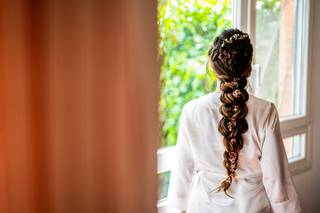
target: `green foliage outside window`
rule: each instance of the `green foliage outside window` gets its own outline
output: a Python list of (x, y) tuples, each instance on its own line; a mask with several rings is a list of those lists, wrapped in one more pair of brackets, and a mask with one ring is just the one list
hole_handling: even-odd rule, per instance
[(185, 103), (190, 100), (215, 90), (216, 86), (216, 78), (212, 72), (206, 73), (207, 52), (215, 37), (223, 30), (231, 27), (231, 0), (168, 0), (159, 2), (158, 15), (158, 22), (160, 37), (159, 48), (162, 61), (161, 74), (160, 78), (161, 82), (160, 113), (160, 118), (162, 126), (162, 146), (166, 146), (175, 145), (177, 137), (178, 126), (181, 109)]

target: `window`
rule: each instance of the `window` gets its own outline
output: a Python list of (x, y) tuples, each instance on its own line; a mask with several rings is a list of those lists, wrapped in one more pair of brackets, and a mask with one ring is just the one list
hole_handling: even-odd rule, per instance
[(159, 199), (159, 212), (165, 212), (164, 208), (170, 176), (170, 166), (174, 152), (174, 147), (177, 135), (178, 120), (180, 116), (180, 109), (189, 100), (204, 94), (215, 89), (216, 85), (215, 76), (208, 76), (205, 70), (207, 50), (214, 37), (224, 29), (233, 26), (241, 29), (249, 33), (255, 48), (253, 70), (250, 82), (252, 92), (258, 96), (271, 101), (277, 106), (280, 116), (282, 134), (291, 169), (294, 173), (304, 171), (308, 166), (310, 161), (308, 153), (310, 142), (310, 116), (308, 111), (309, 103), (308, 65), (309, 0), (229, 0), (176, 0), (168, 1), (160, 0), (159, 5), (159, 15), (158, 19), (160, 36), (159, 48), (162, 58), (160, 113), (162, 124), (162, 144), (158, 151)]
[(297, 160), (302, 159), (305, 157), (305, 149), (304, 151), (305, 145), (306, 135), (304, 132), (303, 134), (297, 135), (290, 137), (284, 139), (284, 143), (288, 158), (289, 158), (289, 161), (293, 161)]
[(254, 69), (250, 82), (254, 91), (255, 95), (273, 102), (276, 106), (280, 115), (281, 125), (281, 129), (291, 169), (293, 173), (301, 172), (308, 167), (310, 161), (308, 153), (310, 142), (310, 116), (308, 110), (309, 104), (308, 99), (309, 95), (308, 74), (308, 52), (309, 0), (247, 0), (245, 1), (235, 1), (239, 4), (234, 9), (234, 15), (239, 21), (235, 22), (235, 26), (249, 32), (255, 46)]

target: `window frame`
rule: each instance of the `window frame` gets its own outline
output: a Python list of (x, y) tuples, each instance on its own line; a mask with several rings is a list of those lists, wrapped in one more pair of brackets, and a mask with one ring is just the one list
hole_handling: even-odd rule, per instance
[[(280, 117), (280, 123), (283, 139), (295, 136), (301, 134), (305, 134), (304, 158), (292, 161), (289, 161), (289, 166), (290, 170), (293, 175), (299, 174), (307, 170), (311, 167), (311, 142), (312, 128), (310, 116), (311, 90), (311, 66), (309, 57), (310, 55), (311, 39), (310, 26), (311, 22), (310, 15), (310, 0), (296, 0), (298, 5), (296, 13), (297, 15), (296, 21), (298, 21), (297, 25), (299, 29), (295, 31), (297, 36), (295, 43), (295, 57), (300, 59), (294, 65), (296, 70), (300, 70), (299, 74), (302, 82), (299, 82), (302, 89), (299, 93), (299, 97), (303, 97), (304, 101), (304, 106), (302, 106), (302, 115), (297, 115), (286, 117)], [(233, 27), (241, 29), (249, 34), (255, 50), (256, 44), (256, 0), (233, 0)], [(253, 58), (253, 67), (260, 67), (255, 64), (255, 55)]]
[[(304, 17), (303, 23), (298, 23), (301, 28), (297, 40), (300, 39), (299, 44), (299, 52), (294, 54), (304, 55), (299, 63), (294, 65), (304, 72), (300, 72), (303, 76), (303, 86), (304, 88), (303, 95), (305, 103), (302, 115), (280, 118), (281, 134), (282, 132), (283, 139), (301, 134), (305, 134), (304, 158), (300, 158), (297, 160), (290, 162), (289, 160), (289, 167), (292, 174), (293, 175), (299, 174), (311, 168), (311, 164), (312, 130), (310, 110), (311, 108), (311, 65), (310, 61), (311, 49), (311, 36), (310, 27), (311, 23), (310, 12), (310, 8), (311, 0), (298, 0), (299, 4), (301, 4), (297, 12), (299, 17)], [(250, 34), (251, 41), (255, 50), (256, 38), (255, 34), (256, 30), (256, 0), (232, 0), (232, 5), (233, 27), (238, 28)], [(173, 146), (167, 147), (159, 148), (157, 152), (157, 173), (159, 174), (165, 172), (170, 171), (173, 157), (174, 157), (175, 147)], [(166, 198), (158, 201), (158, 209), (161, 213), (166, 212), (165, 208), (166, 204)], [(255, 64), (255, 56), (253, 56), (253, 64)], [(300, 19), (295, 19), (300, 22)]]

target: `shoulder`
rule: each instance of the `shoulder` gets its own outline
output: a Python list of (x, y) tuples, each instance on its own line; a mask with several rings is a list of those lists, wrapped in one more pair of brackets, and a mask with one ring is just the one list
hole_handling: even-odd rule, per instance
[[(181, 113), (182, 118), (183, 116), (183, 120), (188, 121), (192, 123), (192, 125), (195, 125), (202, 121), (205, 118), (209, 116), (212, 111), (218, 111), (219, 99), (219, 95), (213, 92), (212, 92), (205, 94), (196, 98), (192, 99), (185, 103), (183, 107)], [(217, 109), (218, 110), (213, 110), (213, 109)]]
[(267, 125), (267, 122), (269, 122), (273, 120), (277, 120), (278, 118), (278, 112), (276, 107), (274, 103), (270, 101), (260, 98), (251, 94), (250, 93), (249, 99), (247, 103), (248, 105), (249, 113), (255, 114), (257, 116), (263, 121), (264, 125)]
[(211, 108), (216, 108), (217, 106), (217, 102), (219, 101), (219, 97), (214, 93), (212, 92), (205, 94), (196, 98), (192, 99), (185, 103), (182, 109), (182, 113), (183, 112), (191, 114), (195, 112), (196, 111), (207, 110)]
[(249, 99), (247, 103), (248, 107), (249, 107), (253, 110), (264, 111), (268, 113), (269, 113), (274, 110), (276, 110), (276, 108), (273, 102), (260, 98), (251, 94), (249, 95)]
[(264, 109), (262, 108), (267, 108), (271, 109), (272, 105), (275, 105), (270, 101), (266, 100), (251, 94), (249, 94), (249, 99), (247, 103), (249, 105), (256, 105), (254, 106)]

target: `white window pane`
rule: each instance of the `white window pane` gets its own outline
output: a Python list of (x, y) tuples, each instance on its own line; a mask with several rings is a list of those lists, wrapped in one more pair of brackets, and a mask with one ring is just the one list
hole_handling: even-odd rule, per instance
[(158, 196), (159, 200), (161, 200), (167, 197), (168, 193), (168, 191), (170, 176), (171, 172), (170, 171), (166, 171), (168, 172), (165, 172), (158, 174), (159, 187), (158, 190)]
[(289, 162), (293, 162), (303, 158), (305, 157), (305, 153), (304, 149), (305, 145), (306, 135), (304, 134), (300, 134), (302, 135), (298, 135), (287, 138), (284, 139), (284, 143), (285, 147)]

